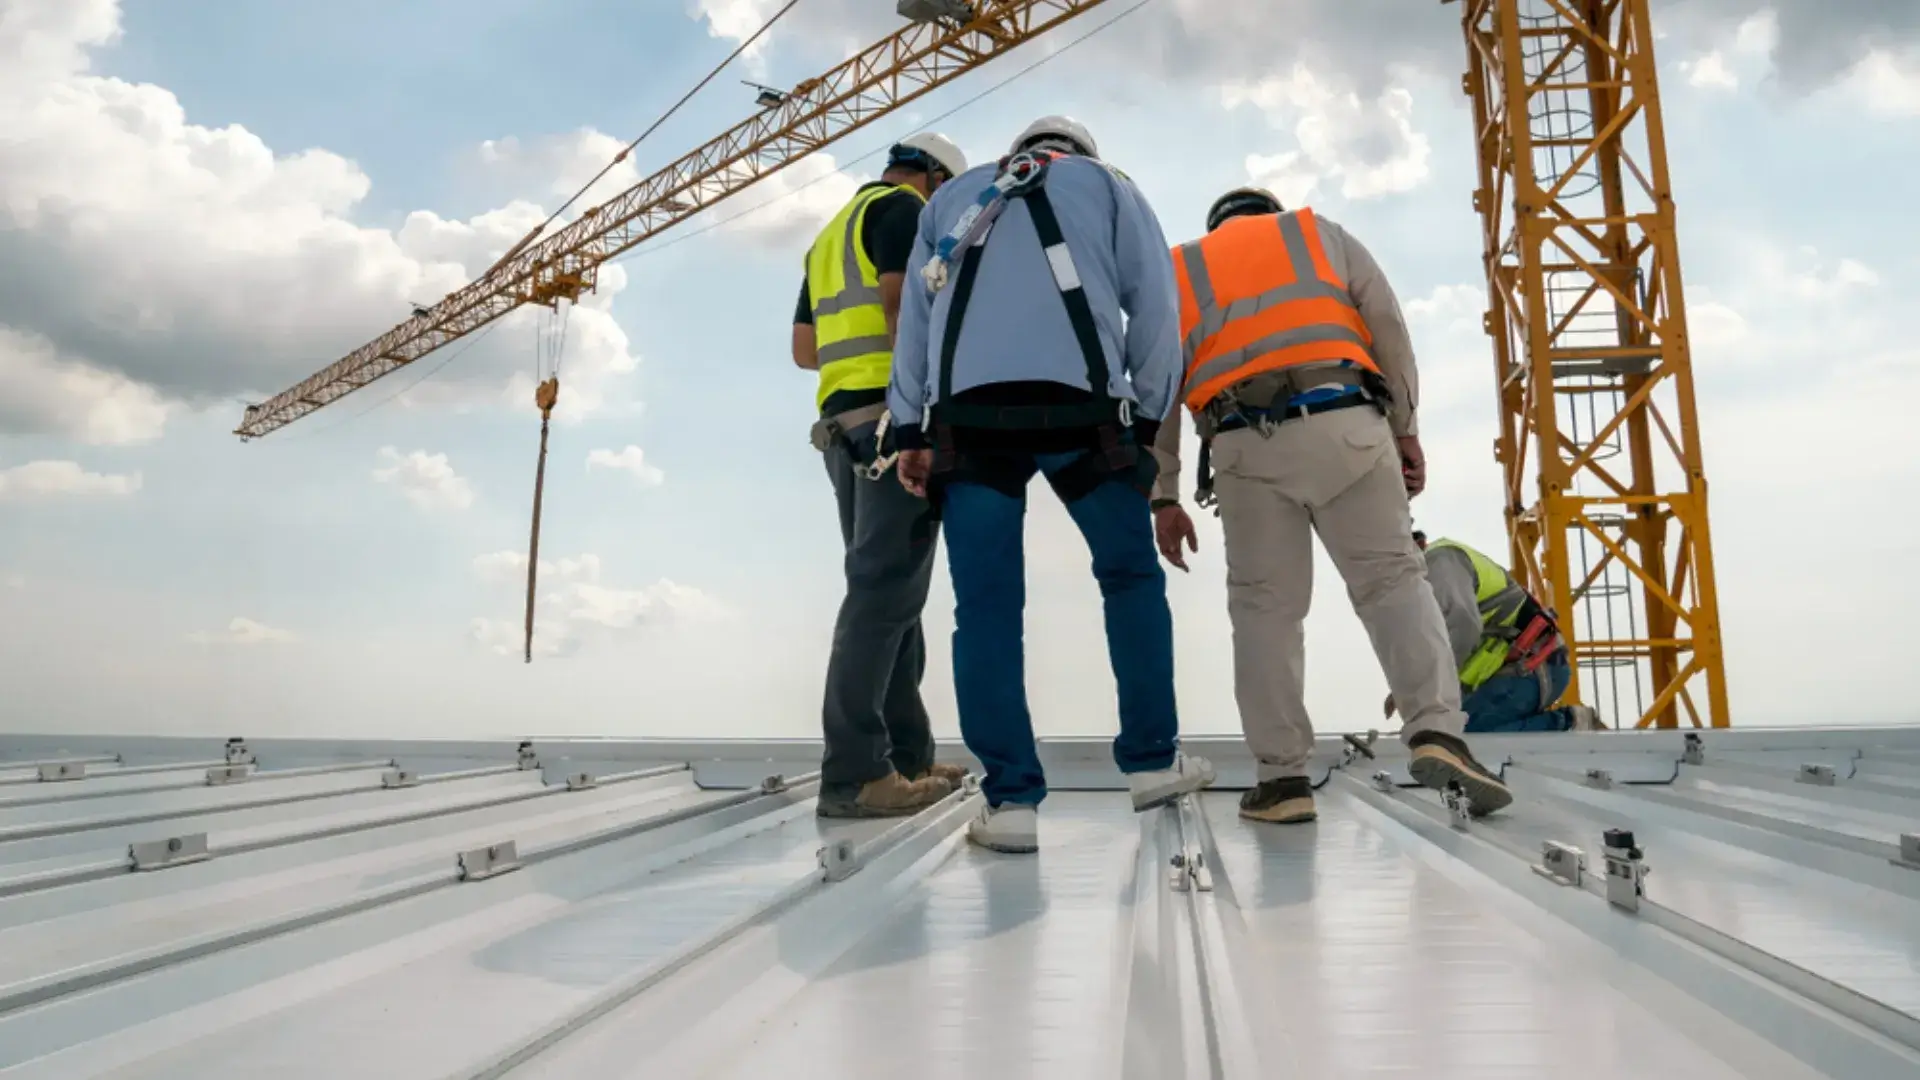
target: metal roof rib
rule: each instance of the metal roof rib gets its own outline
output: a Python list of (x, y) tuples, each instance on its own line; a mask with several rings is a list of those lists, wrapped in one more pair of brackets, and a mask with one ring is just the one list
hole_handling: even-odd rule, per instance
[(1506, 813), (1469, 820), (1406, 778), (1404, 751), (1385, 738), (1367, 756), (1336, 737), (1316, 747), (1318, 823), (1284, 828), (1240, 821), (1231, 789), (1251, 782), (1253, 765), (1237, 738), (1189, 738), (1218, 763), (1221, 789), (1142, 816), (1130, 810), (1102, 739), (1043, 740), (1050, 784), (1039, 857), (997, 856), (966, 845), (964, 827), (982, 800), (972, 786), (911, 819), (838, 822), (813, 815), (818, 745), (804, 740), (272, 741), (0, 735), (0, 1076), (26, 1078), (422, 1077), (431, 1080), (597, 1076), (763, 1077), (773, 1070), (854, 1078), (891, 1076), (909, 1055), (922, 1076), (1250, 1077), (1617, 1078), (1683, 1074), (1694, 1080), (1920, 1077), (1920, 728), (1615, 733), (1477, 739), (1480, 756), (1501, 763), (1518, 800)]

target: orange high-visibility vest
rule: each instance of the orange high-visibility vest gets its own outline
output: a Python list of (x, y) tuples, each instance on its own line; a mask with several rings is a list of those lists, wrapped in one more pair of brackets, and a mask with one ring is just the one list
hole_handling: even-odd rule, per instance
[(1371, 353), (1372, 336), (1328, 259), (1311, 209), (1274, 214), (1235, 217), (1204, 237), (1173, 249), (1186, 368), (1183, 399), (1196, 416), (1226, 388), (1254, 376), (1286, 368), (1350, 363), (1378, 375), (1379, 368)]

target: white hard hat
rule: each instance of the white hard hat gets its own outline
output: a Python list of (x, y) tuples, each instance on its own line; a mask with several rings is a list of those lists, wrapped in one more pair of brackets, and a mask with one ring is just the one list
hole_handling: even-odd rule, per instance
[(1098, 148), (1091, 134), (1084, 125), (1070, 117), (1059, 115), (1049, 115), (1034, 121), (1014, 140), (1009, 152), (1017, 153), (1032, 143), (1050, 138), (1054, 141), (1067, 141), (1087, 157), (1098, 157)]
[(951, 177), (956, 177), (968, 169), (966, 158), (954, 142), (941, 134), (930, 132), (916, 133), (902, 140), (897, 145), (894, 157), (898, 157), (898, 148), (917, 150), (924, 154)]
[(1242, 186), (1234, 189), (1217, 198), (1208, 211), (1206, 225), (1209, 232), (1217, 228), (1228, 218), (1242, 214), (1270, 214), (1283, 212), (1283, 204), (1269, 189), (1255, 186)]

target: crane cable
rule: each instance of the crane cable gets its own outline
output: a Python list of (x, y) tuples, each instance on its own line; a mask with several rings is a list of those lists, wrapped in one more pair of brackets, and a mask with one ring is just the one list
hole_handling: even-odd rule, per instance
[[(531, 663), (537, 592), (538, 549), (551, 416), (559, 390), (559, 376), (572, 302), (562, 312), (556, 299), (553, 319), (545, 336), (552, 367), (545, 367), (542, 357), (543, 334), (536, 319), (536, 374), (535, 403), (542, 415), (531, 518), (525, 612), (524, 662)], [(800, 1), (789, 0), (756, 31), (741, 42), (728, 56), (624, 148), (572, 196), (496, 261), (496, 268), (520, 252), (620, 163), (642, 142), (759, 39)]]

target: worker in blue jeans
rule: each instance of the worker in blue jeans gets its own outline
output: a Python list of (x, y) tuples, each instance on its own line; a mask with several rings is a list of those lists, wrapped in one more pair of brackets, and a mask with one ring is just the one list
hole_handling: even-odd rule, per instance
[(1000, 161), (969, 170), (941, 187), (923, 211), (903, 293), (888, 403), (900, 456), (896, 468), (907, 490), (926, 495), (941, 514), (956, 605), (953, 662), (962, 737), (984, 767), (985, 812), (968, 828), (970, 842), (1001, 852), (1037, 851), (1037, 808), (1047, 794), (1024, 688), (1024, 518), (1029, 484), (1039, 474), (1061, 499), (1089, 546), (1104, 601), (1109, 655), (1118, 685), (1120, 733), (1112, 751), (1137, 811), (1163, 805), (1212, 782), (1212, 765), (1179, 752), (1171, 620), (1148, 500), (1156, 464), (1148, 449), (1176, 396), (1183, 360), (1170, 252), (1156, 218), (1131, 180), (1099, 160), (1091, 133), (1069, 118), (1055, 116), (1029, 126)]
[[(1460, 673), (1462, 700), (1469, 733), (1548, 732), (1606, 730), (1594, 709), (1584, 704), (1550, 707), (1566, 691), (1572, 676), (1569, 653), (1548, 612), (1502, 567), (1487, 556), (1459, 542), (1443, 539), (1429, 544), (1426, 534), (1416, 529), (1412, 537), (1425, 554), (1430, 585), (1439, 604)], [(1385, 705), (1388, 717), (1395, 711), (1391, 695)]]

